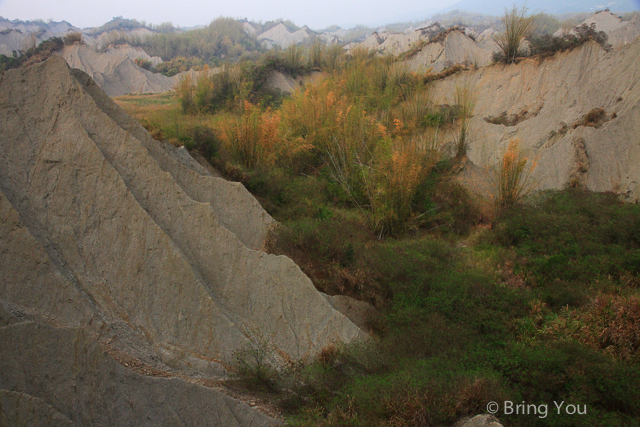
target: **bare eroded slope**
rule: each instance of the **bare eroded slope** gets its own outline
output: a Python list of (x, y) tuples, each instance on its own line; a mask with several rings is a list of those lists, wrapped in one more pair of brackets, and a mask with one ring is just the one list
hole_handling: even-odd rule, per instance
[[(364, 338), (366, 334), (330, 305), (295, 264), (286, 257), (269, 255), (259, 250), (273, 221), (243, 186), (211, 176), (185, 152), (154, 141), (144, 129), (117, 107), (86, 73), (70, 69), (61, 57), (55, 56), (43, 63), (5, 73), (0, 79), (0, 244), (0, 358), (8, 369), (0, 368), (0, 390), (6, 390), (6, 402), (15, 402), (13, 393), (24, 393), (33, 398), (39, 412), (52, 410), (78, 424), (79, 409), (73, 403), (82, 393), (73, 388), (65, 391), (76, 395), (60, 400), (45, 391), (71, 373), (62, 365), (57, 377), (43, 382), (38, 373), (47, 370), (55, 354), (53, 342), (72, 340), (82, 370), (120, 376), (102, 356), (85, 361), (85, 355), (106, 351), (149, 368), (173, 378), (223, 378), (235, 351), (259, 342), (268, 342), (269, 357), (275, 364), (312, 356), (331, 343)], [(239, 408), (257, 419), (254, 425), (268, 425), (269, 420), (239, 402)], [(218, 417), (223, 420), (233, 408), (222, 399)], [(187, 401), (177, 412), (198, 409), (197, 398), (191, 407)], [(148, 380), (129, 379), (144, 390)], [(120, 425), (116, 415), (101, 425)], [(236, 425), (213, 421), (196, 425)], [(25, 357), (24, 342), (34, 357)], [(24, 377), (15, 377), (15, 370), (24, 370)], [(102, 410), (87, 409), (90, 417)], [(157, 386), (169, 394), (166, 383)]]
[(528, 157), (537, 161), (533, 176), (540, 189), (561, 188), (571, 185), (581, 185), (595, 191), (614, 191), (633, 201), (640, 196), (640, 60), (640, 38), (633, 43), (608, 53), (593, 42), (545, 60), (533, 58), (511, 65), (496, 65), (450, 77), (435, 83), (433, 94), (435, 101), (452, 103), (456, 87), (471, 86), (476, 93), (477, 100), (471, 126), (472, 140), (467, 154), (475, 166), (490, 167), (500, 159), (511, 139), (519, 139)]

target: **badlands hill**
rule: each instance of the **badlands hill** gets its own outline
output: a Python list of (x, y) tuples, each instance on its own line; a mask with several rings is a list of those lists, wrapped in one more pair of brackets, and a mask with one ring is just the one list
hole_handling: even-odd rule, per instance
[[(447, 29), (437, 23), (405, 33), (375, 32), (362, 43), (348, 45), (347, 50), (357, 46), (374, 50), (381, 54), (405, 55), (409, 69), (420, 72), (430, 71), (436, 73), (455, 65), (460, 64), (467, 66), (484, 67), (491, 64), (493, 53), (498, 49), (492, 37), (494, 33), (494, 29), (484, 29), (459, 27)], [(148, 61), (155, 65), (162, 61), (160, 57), (151, 57), (140, 48), (134, 48), (127, 45), (109, 48), (100, 54), (88, 45), (65, 46), (61, 53), (70, 66), (88, 73), (108, 95), (113, 97), (135, 92), (154, 93), (172, 90), (183, 75), (168, 77), (140, 68), (134, 61), (139, 58)], [(640, 34), (640, 16), (636, 15), (629, 21), (623, 21), (616, 15), (603, 11), (593, 15), (584, 22), (589, 25), (594, 24), (597, 31), (604, 31), (608, 35), (610, 43), (616, 48), (633, 42)], [(265, 43), (286, 46), (308, 42), (314, 36), (306, 27), (295, 32), (290, 31), (281, 23), (257, 37)], [(291, 77), (274, 72), (267, 85), (287, 91), (299, 86)], [(328, 44), (337, 40), (326, 35), (325, 40)]]
[(339, 40), (336, 36), (332, 35), (314, 32), (305, 26), (295, 31), (289, 30), (282, 22), (272, 28), (258, 35), (257, 39), (262, 42), (263, 46), (268, 49), (274, 48), (276, 45), (282, 48), (287, 48), (293, 45), (300, 44), (310, 43), (317, 38), (326, 44), (339, 43)]
[(498, 49), (492, 39), (488, 38), (480, 42), (474, 40), (468, 36), (461, 30), (453, 30), (442, 36), (431, 39), (420, 49), (414, 54), (409, 56), (407, 63), (411, 70), (422, 71), (429, 71), (437, 73), (447, 68), (457, 65), (483, 67), (491, 64), (493, 53)]
[(100, 27), (83, 29), (76, 27), (65, 21), (59, 22), (45, 22), (40, 20), (32, 21), (10, 20), (0, 17), (0, 53), (9, 56), (15, 51), (25, 50), (44, 41), (53, 37), (63, 37), (71, 33), (81, 33), (83, 42), (95, 50), (107, 49), (115, 40), (122, 39), (130, 41), (142, 41), (146, 38), (157, 33), (134, 20), (116, 18)]
[(632, 43), (640, 34), (640, 14), (636, 14), (628, 21), (624, 21), (618, 16), (608, 11), (599, 11), (586, 19), (583, 23), (590, 26), (593, 25), (597, 31), (604, 31), (608, 37), (608, 43), (615, 47), (620, 47)]
[(25, 50), (44, 41), (53, 37), (62, 37), (66, 34), (80, 30), (65, 21), (48, 23), (37, 21), (11, 21), (0, 17), (0, 54), (11, 56), (13, 51)]
[(374, 51), (380, 55), (398, 55), (405, 54), (406, 62), (411, 70), (421, 72), (432, 72), (437, 73), (458, 64), (468, 66), (482, 67), (492, 64), (492, 54), (499, 49), (492, 38), (495, 30), (489, 29), (482, 31), (478, 28), (453, 27), (444, 29), (438, 22), (433, 24), (403, 33), (383, 32), (375, 32), (361, 43), (355, 43), (348, 45), (346, 49), (363, 48)]
[(483, 175), (484, 168), (492, 167), (501, 158), (510, 140), (518, 139), (527, 157), (537, 162), (532, 178), (539, 189), (562, 188), (569, 186), (583, 186), (594, 191), (613, 191), (632, 201), (640, 198), (640, 75), (640, 38), (633, 43), (608, 52), (593, 41), (572, 51), (558, 54), (548, 59), (532, 58), (510, 65), (497, 65), (463, 73), (435, 82), (432, 93), (435, 102), (452, 103), (456, 87), (470, 87), (475, 94), (476, 102), (471, 127), (472, 140), (468, 151), (467, 178), (472, 183)]
[(274, 365), (311, 357), (331, 343), (364, 339), (365, 333), (333, 307), (289, 258), (265, 254), (261, 249), (273, 221), (242, 185), (211, 176), (184, 151), (160, 144), (110, 100), (86, 73), (70, 68), (59, 55), (41, 64), (9, 71), (0, 77), (0, 238), (0, 405), (7, 425), (38, 425), (45, 419), (51, 425), (171, 425), (266, 426), (275, 423), (273, 419), (216, 389), (203, 386), (227, 375), (235, 352), (260, 346)]
[[(100, 28), (80, 30), (65, 22), (57, 23), (11, 21), (0, 18), (0, 54), (11, 55), (11, 51), (23, 49), (30, 44), (40, 42), (50, 37), (60, 37), (70, 32), (81, 31), (84, 44), (68, 46), (60, 53), (71, 66), (88, 73), (109, 96), (118, 96), (135, 92), (154, 93), (172, 90), (182, 76), (168, 77), (143, 69), (134, 62), (137, 58), (157, 65), (163, 60), (157, 56), (152, 57), (139, 47), (124, 45), (109, 47), (111, 42), (126, 40), (139, 42), (156, 33), (136, 22), (118, 18)], [(370, 34), (363, 42), (346, 45), (346, 50), (358, 47), (374, 50), (380, 54), (405, 55), (411, 70), (421, 72), (430, 71), (437, 73), (447, 68), (460, 64), (467, 66), (483, 67), (491, 64), (493, 53), (498, 49), (492, 37), (496, 30), (483, 26), (445, 28), (437, 22), (429, 21), (403, 32), (393, 32), (382, 29), (370, 33), (363, 30), (363, 34)], [(261, 33), (250, 22), (242, 21), (242, 31), (260, 42), (265, 49), (277, 46), (285, 48), (294, 45), (307, 45), (318, 39), (329, 44), (341, 43), (340, 37), (348, 36), (348, 32), (339, 29), (317, 34), (305, 26), (297, 30), (291, 30), (282, 22)], [(609, 41), (615, 48), (630, 43), (640, 34), (640, 16), (636, 15), (628, 22), (605, 10), (594, 14), (584, 22), (589, 25), (594, 24), (597, 31), (605, 31), (609, 37)], [(272, 87), (283, 87), (282, 80), (292, 80), (287, 76), (272, 76), (270, 80), (277, 80)], [(177, 30), (176, 37), (186, 36), (189, 31)], [(296, 86), (287, 83), (287, 88)]]
[(149, 56), (142, 48), (135, 48), (127, 45), (112, 47), (103, 52), (97, 52), (85, 44), (74, 44), (63, 48), (59, 53), (71, 67), (85, 72), (111, 97), (119, 96), (131, 93), (158, 93), (172, 90), (183, 75), (169, 77), (143, 69), (134, 62), (137, 58), (148, 61), (155, 65), (162, 62), (161, 58)]
[[(493, 38), (496, 32), (494, 28), (478, 27), (467, 27), (461, 26), (444, 28), (438, 22), (401, 33), (385, 31), (375, 32), (361, 43), (352, 43), (345, 48), (349, 49), (360, 47), (376, 51), (380, 55), (390, 54), (395, 55), (406, 54), (409, 68), (416, 71), (431, 71), (437, 73), (445, 69), (458, 64), (477, 67), (484, 67), (492, 64), (492, 54), (499, 50)], [(640, 34), (640, 15), (635, 15), (628, 21), (624, 21), (618, 16), (608, 11), (600, 11), (587, 18), (583, 24), (594, 25), (596, 31), (603, 31), (607, 34), (609, 44), (616, 48), (632, 43)], [(561, 35), (564, 30), (559, 30), (555, 35)]]
[(472, 28), (454, 27), (447, 29), (436, 23), (427, 27), (421, 28), (405, 33), (375, 32), (363, 42), (348, 45), (347, 49), (362, 48), (374, 51), (381, 55), (396, 55), (405, 54), (406, 63), (411, 70), (421, 72), (432, 72), (437, 73), (445, 69), (459, 64), (467, 66), (483, 67), (492, 64), (492, 54), (499, 49), (491, 37), (494, 32), (490, 29), (479, 33)]

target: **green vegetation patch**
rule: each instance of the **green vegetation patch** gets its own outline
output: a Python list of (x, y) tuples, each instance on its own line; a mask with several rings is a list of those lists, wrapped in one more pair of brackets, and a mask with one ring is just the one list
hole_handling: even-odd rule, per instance
[(210, 65), (219, 65), (223, 59), (230, 60), (237, 60), (243, 56), (261, 50), (260, 45), (256, 38), (246, 33), (243, 27), (243, 23), (232, 18), (225, 18), (221, 17), (213, 21), (206, 28), (184, 32), (165, 32), (148, 37), (139, 43), (150, 56), (159, 56), (166, 61), (181, 57), (186, 58), (198, 58)]
[[(473, 112), (473, 97), (461, 87), (450, 106), (431, 104), (423, 76), (410, 74), (394, 61), (357, 52), (334, 69), (326, 68), (324, 78), (283, 98), (279, 104), (264, 105), (240, 89), (215, 111), (185, 114), (176, 95), (131, 96), (117, 99), (157, 137), (200, 152), (227, 178), (243, 182), (280, 225), (267, 244), (269, 252), (291, 256), (320, 290), (332, 295), (346, 295), (373, 305), (379, 314), (367, 319), (372, 336), (368, 342), (324, 348), (316, 360), (283, 367), (271, 365), (268, 342), (238, 352), (233, 362), (239, 377), (232, 385), (260, 393), (279, 404), (290, 426), (449, 426), (463, 416), (484, 413), (489, 401), (548, 405), (547, 416), (497, 413), (504, 425), (533, 426), (604, 426), (637, 425), (640, 421), (638, 348), (640, 332), (640, 207), (622, 202), (613, 194), (596, 194), (576, 189), (545, 192), (527, 198), (518, 179), (510, 179), (493, 203), (473, 196), (456, 182), (462, 124)], [(514, 142), (504, 161), (508, 178), (528, 169)], [(555, 411), (554, 401), (586, 408), (584, 416)], [(250, 73), (239, 89), (254, 87)], [(435, 132), (449, 136), (434, 140)]]

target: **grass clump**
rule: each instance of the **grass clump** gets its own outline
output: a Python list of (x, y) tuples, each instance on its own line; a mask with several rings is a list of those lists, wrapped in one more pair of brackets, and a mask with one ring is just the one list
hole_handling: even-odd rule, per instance
[(238, 118), (231, 118), (221, 124), (221, 138), (228, 152), (232, 153), (237, 157), (233, 159), (246, 168), (252, 169), (258, 166), (271, 166), (275, 161), (276, 152), (274, 151), (278, 142), (277, 135), (277, 129), (280, 119), (280, 115), (269, 111), (263, 112), (257, 107), (245, 101), (243, 114)]
[(149, 71), (153, 69), (153, 65), (151, 61), (142, 59), (143, 58), (136, 58), (134, 61), (135, 64), (144, 69)]
[(520, 147), (521, 141), (517, 140), (510, 141), (501, 161), (493, 172), (494, 188), (494, 200), (499, 209), (501, 209), (518, 204), (535, 189), (536, 185), (531, 178), (531, 174), (536, 166), (535, 161), (530, 163), (527, 158), (523, 156)]
[(67, 45), (71, 45), (75, 44), (82, 43), (82, 34), (78, 32), (70, 32), (72, 33), (67, 33), (63, 38), (64, 44)]
[[(440, 136), (462, 121), (462, 139), (454, 143), (459, 150), (465, 147), (471, 108), (466, 95), (457, 97), (466, 104), (444, 108), (433, 105), (420, 78), (392, 59), (371, 57), (368, 52), (355, 53), (339, 70), (328, 62), (330, 73), (321, 81), (294, 92), (290, 97), (283, 99), (280, 108), (270, 109), (259, 94), (268, 68), (264, 65), (227, 68), (209, 77), (202, 72), (194, 83), (188, 75), (176, 89), (184, 112), (201, 113), (217, 112), (224, 118), (218, 131), (229, 160), (248, 170), (267, 167), (285, 170), (287, 174), (313, 174), (328, 182), (326, 187), (336, 201), (357, 209), (370, 230), (380, 236), (398, 234), (427, 223), (429, 218), (426, 214), (431, 208), (423, 194), (424, 183), (431, 170), (452, 151), (449, 142)], [(268, 67), (273, 69), (279, 65), (268, 57)], [(291, 51), (285, 55), (296, 56), (298, 51)]]
[[(216, 127), (217, 138), (221, 143), (217, 164), (220, 170), (250, 186), (255, 177), (288, 176), (287, 181), (300, 174), (311, 175), (325, 182), (325, 190), (334, 203), (357, 210), (369, 230), (379, 237), (400, 234), (434, 223), (434, 218), (445, 218), (438, 214), (433, 196), (434, 187), (429, 183), (432, 171), (444, 172), (448, 159), (466, 148), (472, 105), (468, 91), (461, 91), (453, 106), (437, 106), (430, 102), (428, 89), (417, 75), (408, 72), (405, 67), (387, 58), (375, 58), (363, 53), (349, 59), (343, 68), (334, 70), (319, 82), (308, 86), (283, 99), (280, 107), (265, 101), (263, 84), (266, 74), (264, 65), (248, 65), (227, 67), (216, 73), (203, 72), (193, 79), (187, 74), (176, 90), (182, 111), (187, 112), (178, 122), (204, 122)], [(159, 134), (179, 144), (189, 137), (172, 130), (172, 126), (181, 127), (175, 118), (164, 115), (168, 120)], [(268, 205), (276, 207), (280, 202), (264, 200)], [(450, 136), (458, 126), (460, 130), (456, 137)]]
[(595, 108), (591, 110), (572, 126), (575, 129), (580, 126), (587, 126), (597, 128), (601, 127), (605, 123), (612, 118), (615, 118), (615, 115), (609, 116), (603, 108)]
[(454, 142), (455, 146), (455, 157), (459, 159), (466, 155), (468, 145), (470, 136), (470, 123), (475, 106), (477, 94), (469, 83), (464, 84), (466, 85), (456, 87), (455, 100), (455, 105), (459, 106), (459, 127), (458, 134)]
[(260, 340), (256, 341), (252, 341), (234, 352), (232, 365), (235, 373), (239, 380), (244, 382), (244, 385), (263, 391), (273, 391), (277, 374), (271, 355), (272, 351), (267, 340)]
[[(194, 114), (224, 112), (229, 111), (242, 114), (245, 101), (255, 104), (260, 104), (264, 107), (278, 107), (284, 98), (284, 93), (278, 89), (267, 87), (266, 83), (271, 72), (278, 70), (291, 70), (287, 63), (268, 56), (258, 64), (249, 62), (233, 65), (226, 65), (211, 71), (208, 66), (204, 65), (201, 71), (195, 78), (188, 74), (181, 79), (176, 88), (184, 113)], [(302, 73), (305, 67), (300, 66), (297, 71)]]
[(498, 33), (494, 38), (500, 50), (500, 55), (496, 59), (508, 64), (513, 63), (519, 56), (523, 56), (522, 43), (524, 39), (530, 32), (534, 24), (535, 20), (535, 16), (526, 16), (526, 8), (519, 9), (515, 4), (511, 10), (506, 10), (502, 19), (503, 31)]

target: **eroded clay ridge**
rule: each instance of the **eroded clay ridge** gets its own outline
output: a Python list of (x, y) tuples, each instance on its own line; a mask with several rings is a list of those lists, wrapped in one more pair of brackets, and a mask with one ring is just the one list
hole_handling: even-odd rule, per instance
[[(475, 94), (476, 102), (471, 127), (468, 156), (474, 165), (489, 169), (498, 163), (511, 140), (518, 139), (526, 156), (538, 163), (531, 176), (539, 189), (560, 189), (569, 186), (582, 186), (594, 191), (613, 191), (632, 201), (640, 197), (640, 60), (640, 38), (633, 43), (608, 52), (594, 42), (588, 43), (572, 51), (557, 54), (550, 58), (533, 58), (509, 65), (496, 65), (452, 76), (434, 83), (433, 97), (435, 102), (452, 103), (457, 87), (470, 87)], [(480, 168), (465, 168), (470, 181), (476, 180), (474, 173), (481, 173)]]
[(87, 45), (75, 44), (76, 45), (65, 46), (59, 53), (71, 67), (79, 69), (89, 74), (108, 95), (113, 97), (133, 93), (158, 93), (172, 90), (183, 75), (169, 77), (143, 69), (134, 62), (135, 57), (157, 63), (162, 61), (157, 57), (150, 57), (140, 48), (125, 46), (110, 48), (103, 53), (98, 53)]
[[(364, 337), (364, 333), (328, 303), (296, 265), (286, 257), (269, 255), (259, 250), (273, 221), (243, 186), (212, 177), (185, 152), (154, 141), (143, 128), (121, 111), (85, 73), (70, 69), (62, 58), (56, 56), (41, 64), (8, 72), (0, 78), (0, 271), (0, 328), (15, 328), (15, 323), (28, 321), (43, 325), (77, 329), (97, 343), (179, 376), (222, 376), (235, 351), (257, 341), (268, 343), (273, 360), (299, 359), (311, 356), (332, 342), (345, 342)], [(69, 414), (33, 389), (16, 388), (10, 373), (0, 373), (0, 389), (27, 394), (49, 405), (69, 419)], [(28, 376), (35, 370), (9, 344), (14, 338), (0, 344), (0, 359), (19, 365)], [(50, 363), (48, 349), (38, 361)], [(35, 348), (50, 347), (47, 342), (37, 342)], [(15, 401), (11, 394), (4, 394), (5, 401)]]

